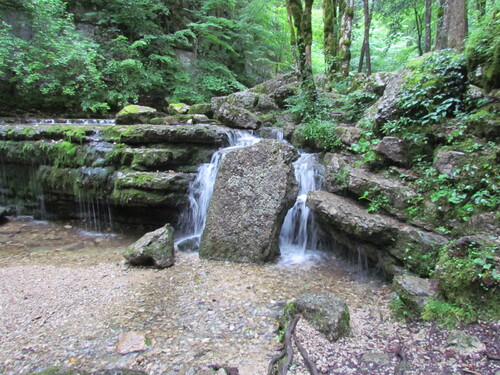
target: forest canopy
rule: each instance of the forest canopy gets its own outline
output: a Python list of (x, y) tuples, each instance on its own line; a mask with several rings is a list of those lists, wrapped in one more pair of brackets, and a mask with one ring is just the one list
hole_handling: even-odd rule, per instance
[(349, 76), (357, 72), (391, 71), (402, 67), (407, 60), (437, 48), (464, 48), (464, 38), (468, 36), (467, 51), (472, 69), (482, 68), (484, 74), (477, 80), (489, 89), (498, 87), (499, 40), (498, 36), (499, 6), (492, 0), (475, 0), (466, 5), (464, 0), (321, 0), (184, 0), (180, 1), (168, 0), (4, 0), (0, 6), (0, 104), (6, 114), (15, 111), (36, 111), (62, 113), (85, 112), (103, 115), (124, 105), (134, 103), (148, 104), (161, 108), (171, 101), (194, 103), (207, 101), (211, 96), (225, 95), (263, 81), (281, 72), (297, 70), (304, 76), (326, 72), (330, 79)]

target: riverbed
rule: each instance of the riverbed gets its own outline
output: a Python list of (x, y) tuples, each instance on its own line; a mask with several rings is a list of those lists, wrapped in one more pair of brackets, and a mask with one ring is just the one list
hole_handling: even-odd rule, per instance
[[(197, 253), (177, 252), (175, 266), (164, 270), (129, 267), (120, 256), (123, 249), (137, 239), (138, 235), (117, 235), (87, 232), (70, 225), (34, 221), (30, 218), (17, 218), (0, 227), (0, 375), (25, 374), (52, 366), (63, 366), (88, 371), (99, 369), (124, 368), (143, 370), (150, 374), (181, 374), (195, 365), (227, 365), (238, 368), (241, 375), (266, 375), (269, 361), (279, 348), (276, 317), (284, 303), (302, 291), (331, 291), (346, 299), (351, 313), (352, 336), (333, 344), (328, 342), (302, 319), (299, 323), (297, 333), (321, 372), (327, 374), (392, 374), (401, 362), (400, 354), (404, 353), (407, 360), (405, 374), (441, 373), (452, 374), (468, 369), (486, 375), (499, 371), (498, 361), (489, 360), (484, 353), (498, 345), (497, 324), (481, 325), (468, 328), (485, 346), (465, 355), (446, 343), (452, 333), (427, 323), (409, 324), (394, 319), (389, 308), (392, 292), (388, 284), (378, 278), (365, 276), (332, 254), (319, 257), (313, 262), (259, 266), (202, 260)], [(116, 352), (119, 336), (130, 331), (145, 335), (147, 350), (123, 355)], [(295, 358), (291, 374), (307, 374), (299, 358)]]

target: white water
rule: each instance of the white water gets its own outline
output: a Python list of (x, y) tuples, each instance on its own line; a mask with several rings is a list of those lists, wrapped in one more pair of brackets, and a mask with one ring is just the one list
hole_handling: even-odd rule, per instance
[(323, 177), (323, 167), (318, 160), (316, 155), (312, 154), (302, 153), (300, 157), (294, 164), (296, 178), (299, 185), (299, 191), (297, 199), (294, 205), (288, 212), (284, 220), (280, 234), (279, 242), (281, 255), (281, 264), (285, 265), (290, 264), (303, 263), (318, 256), (319, 243), (318, 228), (313, 214), (306, 205), (307, 195), (309, 191), (321, 190)]
[(191, 250), (195, 250), (199, 247), (199, 243), (205, 226), (210, 200), (212, 196), (217, 173), (223, 158), (225, 154), (229, 151), (237, 148), (249, 146), (256, 143), (261, 139), (243, 131), (233, 131), (228, 134), (229, 142), (229, 146), (219, 150), (213, 154), (210, 163), (202, 164), (198, 169), (196, 177), (190, 184), (188, 193), (189, 205), (189, 210), (182, 215), (181, 220), (183, 237), (179, 238), (176, 242), (176, 246), (183, 245)]

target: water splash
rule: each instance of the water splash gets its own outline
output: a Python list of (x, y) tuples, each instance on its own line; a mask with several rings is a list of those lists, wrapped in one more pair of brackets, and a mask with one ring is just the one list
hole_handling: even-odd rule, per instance
[(309, 191), (322, 190), (324, 168), (318, 160), (317, 155), (313, 154), (302, 153), (299, 159), (294, 163), (295, 175), (299, 185), (299, 191), (298, 196), (294, 205), (288, 212), (284, 220), (281, 231), (279, 240), (281, 256), (281, 260), (280, 264), (290, 264), (303, 263), (313, 258), (319, 257), (320, 239), (318, 227), (313, 214), (306, 205), (307, 195)]
[(184, 235), (176, 241), (176, 246), (184, 249), (195, 250), (199, 247), (199, 243), (204, 229), (210, 200), (212, 196), (217, 173), (224, 156), (228, 151), (243, 147), (250, 146), (258, 142), (260, 139), (247, 132), (241, 131), (232, 131), (228, 133), (229, 146), (219, 150), (213, 154), (210, 163), (202, 164), (198, 169), (196, 177), (191, 183), (188, 190), (189, 208), (181, 217), (181, 230)]

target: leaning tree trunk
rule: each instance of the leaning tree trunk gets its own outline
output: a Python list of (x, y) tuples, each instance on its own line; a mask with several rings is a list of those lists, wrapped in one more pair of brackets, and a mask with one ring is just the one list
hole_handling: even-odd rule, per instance
[(351, 54), (350, 50), (351, 42), (352, 27), (354, 15), (354, 0), (343, 0), (344, 2), (341, 25), (339, 45), (339, 68), (340, 76), (344, 78), (348, 76), (349, 72), (349, 67), (351, 58)]
[(425, 53), (429, 52), (431, 50), (432, 40), (431, 31), (432, 9), (432, 0), (425, 0), (425, 45), (424, 49)]
[(422, 39), (423, 27), (421, 18), (416, 7), (413, 8), (414, 12), (415, 20), (417, 31), (417, 45), (419, 56), (423, 55), (422, 43)]

